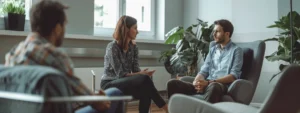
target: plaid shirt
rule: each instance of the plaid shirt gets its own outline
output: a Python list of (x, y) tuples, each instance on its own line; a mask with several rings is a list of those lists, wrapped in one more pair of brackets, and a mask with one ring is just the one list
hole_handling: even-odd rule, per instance
[[(40, 65), (49, 66), (61, 71), (71, 78), (68, 82), (71, 86), (72, 90), (74, 93), (74, 95), (93, 95), (93, 94), (80, 80), (80, 79), (75, 76), (74, 75), (73, 68), (73, 64), (70, 58), (65, 53), (61, 51), (45, 39), (34, 33), (30, 33), (32, 34), (29, 34), (25, 41), (24, 41), (19, 44), (6, 54), (5, 59), (5, 65), (7, 66), (24, 65)], [(82, 103), (76, 103), (72, 105), (75, 108), (85, 105)]]

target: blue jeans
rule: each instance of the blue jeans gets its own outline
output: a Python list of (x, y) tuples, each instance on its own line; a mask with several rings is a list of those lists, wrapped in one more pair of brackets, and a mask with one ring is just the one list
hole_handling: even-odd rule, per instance
[[(110, 108), (104, 113), (125, 113), (124, 108), (124, 102), (122, 101), (111, 101), (111, 105)], [(116, 88), (110, 88), (108, 89), (107, 89), (103, 92), (105, 92), (107, 96), (120, 96), (124, 94), (118, 89)], [(87, 107), (84, 107), (75, 111), (75, 113), (100, 113), (100, 112), (94, 109), (90, 106), (85, 106)]]

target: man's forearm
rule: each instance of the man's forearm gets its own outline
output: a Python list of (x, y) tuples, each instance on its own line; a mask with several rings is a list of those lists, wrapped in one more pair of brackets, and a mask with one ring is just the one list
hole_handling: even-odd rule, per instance
[(216, 82), (227, 84), (225, 83), (232, 83), (235, 79), (236, 78), (232, 75), (230, 74), (228, 75), (227, 75), (221, 78), (217, 79), (216, 78)]

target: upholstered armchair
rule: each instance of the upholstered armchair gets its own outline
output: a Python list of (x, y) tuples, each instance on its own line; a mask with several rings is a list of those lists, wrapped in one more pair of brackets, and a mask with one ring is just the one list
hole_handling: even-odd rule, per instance
[(169, 105), (169, 109), (170, 113), (299, 113), (300, 111), (300, 90), (298, 89), (300, 85), (300, 75), (299, 77), (300, 69), (300, 65), (291, 65), (285, 69), (281, 75), (278, 75), (278, 80), (272, 88), (263, 103), (261, 107), (254, 107), (247, 105), (239, 103), (233, 102), (223, 102), (212, 104), (202, 100), (196, 99), (190, 96), (180, 94), (176, 94), (170, 98)]
[[(231, 84), (230, 85), (228, 89), (228, 94), (224, 95), (222, 99), (222, 101), (236, 102), (245, 104), (249, 105), (251, 101), (257, 86), (257, 85), (260, 75), (263, 62), (265, 50), (265, 43), (262, 41), (256, 41), (252, 42), (248, 42), (234, 43), (236, 44), (243, 49), (244, 56), (243, 60), (244, 58), (242, 69), (242, 73), (241, 78), (236, 80)], [(186, 76), (180, 79), (180, 80), (188, 82), (192, 82), (194, 79), (194, 77)], [(216, 44), (214, 41), (210, 43), (210, 47), (214, 46)], [(199, 98), (203, 95), (194, 95), (194, 97)]]
[(130, 100), (133, 98), (130, 96), (116, 96), (112, 97), (102, 96), (74, 96), (70, 86), (69, 86), (67, 81), (71, 79), (62, 73), (54, 69), (49, 67), (39, 66), (24, 66), (6, 67), (0, 66), (0, 113), (73, 113), (72, 103), (79, 102), (89, 102), (102, 101), (125, 100)]

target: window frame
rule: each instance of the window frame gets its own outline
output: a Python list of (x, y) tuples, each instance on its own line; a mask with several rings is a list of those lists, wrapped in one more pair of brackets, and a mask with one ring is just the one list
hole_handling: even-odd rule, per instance
[[(155, 2), (156, 2), (155, 0), (151, 0), (151, 17), (150, 21), (151, 19), (150, 31), (143, 31), (139, 30), (139, 34), (137, 35), (137, 39), (156, 39), (155, 36), (155, 24), (156, 26), (155, 21), (156, 23), (155, 18)], [(114, 31), (114, 28), (105, 28), (95, 27), (94, 25), (94, 33), (92, 33), (96, 36), (98, 36), (111, 37)], [(117, 14), (119, 17), (116, 18), (118, 19), (122, 16), (126, 14), (126, 0), (118, 0), (119, 10), (117, 13)], [(118, 21), (117, 19), (116, 21)]]

